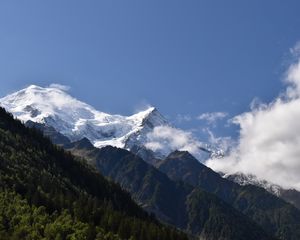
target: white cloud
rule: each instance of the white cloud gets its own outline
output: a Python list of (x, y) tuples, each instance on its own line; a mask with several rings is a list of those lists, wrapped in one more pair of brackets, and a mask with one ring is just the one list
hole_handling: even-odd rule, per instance
[(286, 91), (269, 104), (259, 104), (256, 102), (252, 106), (251, 111), (234, 117), (233, 122), (240, 126), (240, 133), (238, 145), (225, 159), (213, 159), (206, 162), (207, 165), (215, 170), (228, 173), (241, 172), (254, 174), (258, 177), (286, 187), (296, 188), (300, 191), (300, 60), (299, 56), (300, 46), (298, 43), (292, 51), (293, 55), (298, 55), (298, 60), (293, 62), (287, 71), (284, 80), (287, 85)]
[(295, 45), (294, 47), (290, 48), (290, 52), (292, 57), (297, 60), (299, 58), (300, 54), (300, 41), (298, 41)]
[(162, 155), (166, 156), (171, 152), (177, 150), (184, 151), (188, 151), (200, 160), (207, 158), (207, 154), (200, 150), (201, 147), (204, 147), (204, 144), (194, 138), (192, 133), (188, 131), (185, 131), (168, 126), (159, 126), (154, 128), (154, 130), (147, 135), (147, 142), (144, 146), (156, 152), (160, 152)]
[(208, 122), (210, 124), (215, 124), (217, 120), (220, 120), (228, 116), (228, 113), (224, 112), (207, 112), (209, 113), (204, 113), (198, 116), (197, 119), (200, 120), (204, 120)]
[(205, 132), (208, 134), (208, 141), (211, 145), (220, 149), (222, 149), (222, 151), (226, 153), (230, 151), (236, 144), (236, 143), (232, 138), (228, 136), (220, 137), (215, 136), (215, 135), (209, 128), (205, 128), (204, 131)]
[(64, 91), (69, 91), (70, 90), (70, 86), (60, 84), (54, 83), (53, 83), (49, 85), (50, 88), (54, 88)]

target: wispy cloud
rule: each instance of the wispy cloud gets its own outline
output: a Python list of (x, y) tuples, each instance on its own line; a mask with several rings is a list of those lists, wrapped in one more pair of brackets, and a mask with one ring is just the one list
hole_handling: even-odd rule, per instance
[(214, 124), (219, 120), (223, 119), (228, 116), (228, 113), (224, 112), (207, 112), (202, 114), (197, 117), (198, 120), (203, 120), (210, 124)]
[(221, 136), (217, 136), (208, 128), (203, 129), (203, 130), (208, 136), (208, 142), (213, 146), (223, 150), (223, 152), (227, 153), (237, 144), (236, 141), (229, 136), (225, 136), (219, 137)]
[(54, 83), (53, 83), (49, 85), (50, 88), (54, 88), (64, 91), (69, 91), (70, 90), (70, 86), (60, 84)]
[(138, 113), (142, 111), (146, 110), (152, 107), (154, 107), (146, 100), (144, 99), (142, 100), (137, 104), (134, 106), (134, 113)]
[(300, 190), (300, 125), (300, 44), (298, 43), (291, 51), (294, 59), (287, 71), (283, 80), (287, 84), (286, 91), (271, 102), (267, 104), (263, 104), (256, 101), (252, 102), (251, 111), (244, 113), (233, 118), (233, 122), (240, 127), (240, 134), (237, 147), (231, 152), (229, 156), (223, 159), (214, 159), (207, 161), (207, 165), (216, 170), (231, 173), (240, 171), (246, 173), (251, 173), (256, 175), (260, 178), (268, 180), (286, 187), (296, 188)]
[(198, 141), (193, 135), (192, 132), (180, 130), (169, 126), (159, 126), (154, 128), (154, 130), (147, 135), (147, 141), (145, 145), (147, 148), (160, 153), (165, 156), (171, 152), (177, 150), (184, 151), (188, 151), (200, 160), (206, 160), (207, 154), (200, 150), (201, 147), (206, 146), (202, 142)]

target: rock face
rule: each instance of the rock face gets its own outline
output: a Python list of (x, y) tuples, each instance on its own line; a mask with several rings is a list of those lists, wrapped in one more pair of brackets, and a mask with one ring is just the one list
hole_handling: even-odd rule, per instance
[[(48, 134), (54, 134), (54, 130), (60, 134), (56, 136), (59, 143), (66, 142), (66, 139), (62, 139), (62, 136), (67, 137), (71, 142), (80, 140), (85, 137), (96, 147), (99, 148), (109, 145), (130, 150), (138, 154), (153, 165), (159, 159), (164, 157), (171, 152), (161, 151), (152, 151), (145, 147), (148, 135), (154, 128), (163, 126), (172, 128), (168, 121), (164, 118), (156, 108), (152, 107), (130, 116), (113, 115), (99, 111), (91, 106), (72, 97), (67, 93), (59, 89), (50, 87), (44, 88), (33, 85), (26, 88), (0, 99), (0, 105), (19, 119), (31, 126), (35, 123), (38, 123), (37, 127), (41, 129), (46, 129)], [(204, 147), (208, 146), (203, 143), (203, 148), (198, 148), (203, 154), (203, 159), (208, 158), (212, 155), (221, 153)]]

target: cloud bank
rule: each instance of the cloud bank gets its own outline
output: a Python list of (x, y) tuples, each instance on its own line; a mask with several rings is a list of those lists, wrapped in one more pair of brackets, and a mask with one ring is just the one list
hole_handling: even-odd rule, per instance
[(222, 171), (228, 173), (242, 172), (254, 174), (259, 178), (267, 180), (287, 188), (295, 188), (300, 190), (300, 53), (300, 44), (297, 44), (295, 48), (291, 49), (291, 53), (295, 59), (286, 72), (284, 80), (287, 86), (285, 91), (281, 94), (272, 102), (268, 104), (253, 104), (250, 112), (244, 113), (233, 118), (233, 123), (239, 125), (240, 129), (240, 137), (237, 145), (225, 159), (211, 159), (206, 162), (207, 165), (217, 171)]

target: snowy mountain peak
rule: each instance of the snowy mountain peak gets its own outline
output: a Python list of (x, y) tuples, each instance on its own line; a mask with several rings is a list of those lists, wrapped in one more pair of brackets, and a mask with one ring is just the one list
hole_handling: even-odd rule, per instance
[(57, 131), (69, 138), (72, 141), (77, 141), (85, 137), (89, 139), (96, 147), (100, 147), (110, 145), (125, 148), (138, 144), (143, 144), (146, 138), (147, 133), (157, 126), (168, 125), (168, 121), (162, 116), (156, 108), (150, 107), (133, 115), (129, 116), (113, 115), (98, 111), (91, 106), (72, 97), (67, 93), (59, 88), (51, 87), (40, 87), (35, 85), (31, 85), (26, 88), (11, 94), (5, 97), (0, 99), (0, 104), (18, 118), (25, 122), (30, 121), (47, 125), (52, 127)]
[(90, 106), (73, 98), (63, 91), (59, 89), (55, 88), (43, 88), (35, 85), (31, 85), (26, 88), (0, 99), (0, 104), (11, 112), (22, 121), (26, 122), (30, 120), (34, 122), (44, 123), (46, 119), (50, 117), (55, 117), (59, 114), (63, 121), (75, 121), (81, 118), (92, 118), (96, 111)]
[[(10, 112), (16, 117), (25, 123), (27, 122), (34, 123), (38, 123), (50, 127), (73, 142), (86, 138), (96, 147), (101, 147), (109, 145), (121, 148), (126, 148), (142, 155), (146, 152), (156, 158), (165, 158), (174, 148), (174, 138), (171, 142), (171, 146), (166, 140), (164, 135), (161, 143), (166, 150), (153, 150), (148, 147), (149, 137), (158, 127), (163, 127), (167, 133), (172, 129), (177, 133), (181, 132), (173, 128), (154, 106), (146, 109), (130, 116), (114, 115), (102, 112), (85, 103), (74, 98), (61, 88), (53, 86), (47, 87), (42, 87), (34, 85), (30, 86), (0, 99), (0, 105)], [(199, 149), (205, 153), (203, 157), (210, 156), (217, 152), (213, 148), (207, 147), (203, 143), (203, 148)]]
[(143, 120), (142, 124), (144, 125), (148, 125), (151, 128), (156, 127), (154, 126), (167, 125), (169, 124), (167, 120), (165, 119), (163, 115), (161, 115), (159, 111), (154, 107), (149, 107), (148, 109), (134, 115), (132, 116), (136, 116), (140, 115)]

